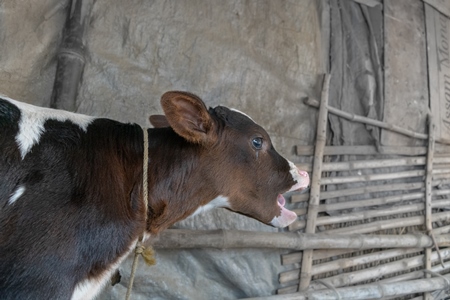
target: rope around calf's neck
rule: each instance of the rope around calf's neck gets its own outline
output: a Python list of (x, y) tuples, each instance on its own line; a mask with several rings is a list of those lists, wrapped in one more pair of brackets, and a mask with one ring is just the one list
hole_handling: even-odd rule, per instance
[[(149, 265), (154, 265), (155, 263), (154, 252), (151, 246), (147, 247), (143, 246), (143, 241), (145, 230), (139, 237), (135, 247), (135, 253), (131, 270), (129, 283), (125, 299), (128, 300), (130, 299), (133, 284), (135, 275), (137, 268), (139, 255), (143, 256), (145, 262)], [(143, 197), (145, 217), (145, 229), (147, 225), (148, 194), (148, 132), (146, 128), (143, 128), (144, 145), (143, 164)]]

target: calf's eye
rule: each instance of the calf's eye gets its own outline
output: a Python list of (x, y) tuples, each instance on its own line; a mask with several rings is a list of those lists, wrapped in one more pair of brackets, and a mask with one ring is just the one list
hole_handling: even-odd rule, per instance
[(254, 148), (258, 150), (262, 149), (263, 142), (262, 138), (258, 137), (252, 139), (252, 144)]

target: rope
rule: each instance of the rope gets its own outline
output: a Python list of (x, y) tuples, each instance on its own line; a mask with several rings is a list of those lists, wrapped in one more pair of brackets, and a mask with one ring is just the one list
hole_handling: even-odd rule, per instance
[[(143, 244), (144, 234), (145, 230), (144, 228), (144, 232), (140, 235), (136, 244), (134, 257), (131, 271), (129, 284), (126, 295), (125, 299), (128, 300), (130, 299), (132, 289), (136, 271), (137, 269), (139, 255), (143, 256), (145, 262), (149, 265), (154, 265), (156, 261), (155, 262), (154, 256), (154, 252), (151, 246), (146, 248)], [(145, 217), (145, 229), (147, 226), (147, 220), (148, 198), (148, 131), (144, 127), (143, 131), (144, 143), (143, 168), (143, 197)]]

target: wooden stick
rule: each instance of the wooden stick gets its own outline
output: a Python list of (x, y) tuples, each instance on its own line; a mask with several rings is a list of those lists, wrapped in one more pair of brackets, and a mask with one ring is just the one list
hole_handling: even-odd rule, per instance
[[(425, 175), (425, 170), (412, 170), (410, 171), (406, 171), (393, 173), (377, 174), (358, 175), (354, 176), (336, 177), (330, 177), (322, 178), (321, 185), (351, 183), (367, 181), (388, 180), (416, 177), (420, 177)], [(430, 183), (431, 185), (431, 178)]]
[[(401, 206), (397, 206), (383, 209), (369, 210), (347, 213), (341, 215), (325, 217), (318, 217), (316, 224), (317, 226), (324, 225), (328, 225), (355, 221), (398, 214), (415, 212), (422, 211), (425, 209), (424, 203), (412, 203), (410, 204)], [(431, 207), (434, 208), (445, 208), (450, 207), (450, 199), (445, 199), (441, 200), (436, 200), (432, 202)], [(288, 226), (290, 231), (300, 230), (305, 227), (305, 220), (298, 220)], [(417, 193), (418, 197), (416, 199), (422, 198), (423, 193)], [(351, 203), (346, 202), (346, 207), (356, 207), (354, 206), (350, 206)], [(323, 211), (321, 204), (318, 209), (319, 212)], [(338, 210), (345, 209), (336, 205)], [(390, 199), (396, 199), (395, 196), (391, 196)], [(360, 201), (353, 201), (356, 202), (364, 202), (364, 200)], [(370, 202), (367, 207), (371, 206)]]
[[(325, 146), (324, 151), (324, 155), (360, 155), (364, 156), (369, 155), (391, 155), (412, 156), (427, 155), (427, 147), (417, 146), (410, 147), (406, 146), (384, 146), (376, 147), (371, 145), (365, 146), (356, 145), (354, 146)], [(312, 156), (314, 153), (314, 146), (297, 145), (295, 148), (295, 152), (297, 156)], [(436, 158), (445, 157), (449, 157), (450, 151), (449, 145), (441, 144), (435, 144), (435, 154)]]
[[(424, 255), (418, 255), (418, 256), (407, 258), (378, 266), (364, 269), (348, 273), (341, 274), (320, 280), (335, 287), (338, 287), (356, 284), (364, 281), (373, 280), (374, 276), (379, 277), (398, 272), (406, 271), (407, 269), (411, 269), (423, 266), (424, 262)], [(310, 289), (319, 289), (324, 286), (320, 284), (312, 281)], [(442, 252), (442, 256), (446, 258), (450, 257), (450, 249), (444, 249)], [(437, 252), (432, 252), (431, 258), (433, 262), (437, 262), (439, 259)]]
[[(313, 276), (316, 275), (361, 265), (383, 260), (411, 254), (421, 252), (421, 249), (417, 248), (404, 248), (400, 249), (392, 249), (384, 251), (379, 251), (355, 257), (343, 258), (336, 260), (320, 264), (315, 264), (312, 273)], [(279, 282), (284, 283), (294, 280), (298, 280), (299, 278), (300, 268), (280, 273)]]
[[(378, 281), (377, 280), (377, 284), (395, 283), (399, 282), (403, 282), (411, 280), (420, 279), (424, 277), (424, 272), (422, 271), (414, 271), (416, 272), (412, 272), (404, 274), (403, 274)], [(443, 267), (439, 264), (431, 268), (431, 271), (437, 273), (449, 270), (450, 268), (450, 262), (446, 262)], [(278, 294), (281, 294), (286, 291), (290, 291), (291, 294), (295, 292), (297, 289), (297, 284), (295, 287), (295, 290), (293, 286), (278, 290)]]
[[(424, 273), (421, 269), (421, 271), (417, 271), (404, 274), (388, 278), (378, 281), (380, 283), (393, 283), (403, 281), (416, 279), (424, 277)], [(432, 267), (431, 270), (432, 271), (436, 273), (446, 271), (450, 269), (450, 262), (446, 262), (443, 267), (440, 263)]]
[[(418, 133), (401, 127), (393, 124), (389, 124), (384, 122), (368, 118), (343, 111), (332, 107), (328, 107), (328, 112), (351, 121), (356, 122), (363, 123), (375, 126), (395, 132), (411, 137), (425, 140), (429, 138), (427, 134)], [(304, 102), (305, 104), (318, 108), (319, 104), (317, 100), (310, 98), (306, 98)], [(450, 144), (450, 140), (440, 138), (435, 140), (435, 142), (446, 144)]]
[[(306, 233), (314, 233), (316, 229), (316, 224), (317, 212), (315, 209), (320, 203), (320, 193), (322, 169), (323, 157), (323, 153), (326, 142), (326, 135), (328, 120), (328, 104), (329, 94), (330, 74), (325, 74), (321, 97), (321, 101), (319, 110), (315, 148), (313, 168), (310, 195), (306, 228)], [(305, 250), (303, 255), (299, 288), (301, 291), (308, 287), (311, 280), (311, 274), (313, 250)]]
[[(340, 171), (361, 170), (366, 169), (381, 168), (401, 166), (416, 166), (425, 165), (426, 161), (426, 157), (415, 156), (417, 157), (402, 158), (390, 159), (374, 159), (351, 161), (335, 162), (323, 163), (322, 170), (323, 172)], [(450, 164), (446, 161), (450, 159), (450, 158), (444, 157), (434, 159), (433, 170), (433, 174), (439, 174), (446, 173), (450, 172)], [(296, 165), (300, 169), (308, 172), (312, 171), (312, 163), (300, 163)]]
[[(435, 277), (427, 279), (420, 279), (402, 282), (390, 283), (375, 283), (356, 286), (338, 288), (332, 289), (328, 288), (319, 290), (282, 295), (275, 295), (263, 297), (251, 298), (245, 298), (248, 300), (313, 300), (334, 299), (357, 300), (382, 299), (386, 299), (386, 297), (397, 297), (411, 295), (418, 293), (437, 291), (448, 288), (448, 280), (450, 280), (450, 275), (444, 275), (443, 278), (439, 277)], [(324, 288), (322, 284), (320, 288)]]
[[(389, 159), (382, 159), (362, 160), (341, 162), (337, 162), (323, 163), (322, 170), (323, 172), (328, 171), (345, 171), (362, 169), (379, 168), (387, 167), (404, 166), (410, 166), (425, 165), (426, 161), (425, 157), (418, 156), (414, 157), (401, 158)], [(307, 171), (311, 171), (313, 165), (309, 164), (297, 164), (297, 167), (303, 170)]]
[[(316, 222), (317, 226), (334, 224), (350, 222), (356, 221), (360, 221), (366, 219), (381, 217), (399, 214), (404, 213), (408, 213), (422, 211), (424, 210), (424, 203), (414, 203), (416, 204), (411, 204), (400, 206), (383, 209), (361, 211), (357, 212), (349, 213), (341, 214), (343, 215), (324, 217), (319, 217)], [(305, 220), (298, 220), (288, 226), (290, 231), (300, 230), (304, 228), (306, 224)]]
[[(379, 185), (369, 186), (357, 188), (353, 188), (338, 190), (322, 192), (320, 196), (320, 200), (329, 199), (339, 197), (344, 197), (377, 192), (388, 192), (409, 190), (424, 189), (424, 183), (420, 182), (418, 183), (403, 183), (397, 184)], [(293, 203), (300, 202), (304, 202), (308, 200), (309, 194), (298, 194), (292, 195), (291, 202)]]
[[(149, 242), (156, 248), (165, 249), (214, 248), (220, 249), (235, 248), (268, 248), (300, 250), (311, 249), (361, 249), (384, 248), (423, 248), (433, 246), (433, 241), (429, 236), (421, 234), (389, 235), (341, 235), (294, 233), (263, 232), (228, 230), (195, 230), (169, 229), (152, 238)], [(436, 242), (440, 245), (444, 245), (450, 243), (450, 234), (436, 236)]]
[[(425, 197), (425, 192), (417, 192), (415, 193), (398, 195), (394, 196), (383, 197), (371, 199), (357, 200), (352, 201), (335, 203), (331, 204), (323, 204), (318, 208), (318, 212), (333, 210), (341, 210), (354, 207), (362, 207), (374, 205), (378, 205), (391, 203), (399, 201), (408, 200), (412, 200)], [(424, 188), (424, 184), (417, 184), (418, 185), (408, 186), (401, 185), (389, 186), (389, 190), (384, 186), (382, 190), (377, 190), (381, 192), (390, 191), (394, 191), (403, 190), (407, 188), (414, 189), (419, 189), (420, 185)], [(303, 202), (307, 201), (309, 194), (296, 194), (292, 196), (291, 201), (292, 203)], [(450, 190), (433, 190), (433, 196), (441, 196), (450, 194)], [(365, 193), (360, 189), (356, 190), (350, 189), (347, 196), (356, 195)], [(327, 192), (328, 199), (336, 197), (334, 192)], [(433, 181), (432, 185), (434, 186), (437, 184)], [(343, 194), (340, 192), (338, 196)], [(344, 190), (337, 190), (339, 191), (346, 191)]]
[(446, 226), (445, 226), (438, 228), (436, 228), (432, 230), (432, 233), (435, 235), (445, 234), (450, 232), (450, 225)]
[(377, 198), (358, 200), (342, 202), (327, 204), (320, 205), (318, 209), (319, 212), (331, 211), (342, 210), (353, 208), (366, 207), (381, 205), (389, 204), (393, 204), (398, 202), (414, 200), (423, 198), (425, 194), (424, 192), (416, 192), (416, 193), (396, 195), (394, 196), (388, 196)]
[(449, 173), (443, 173), (435, 175), (432, 176), (432, 180), (435, 181), (442, 180), (442, 179), (446, 180), (450, 178), (450, 171), (447, 172)]
[[(344, 197), (356, 195), (372, 193), (377, 192), (386, 192), (401, 191), (410, 190), (423, 189), (425, 186), (423, 182), (418, 182), (416, 183), (411, 183), (389, 184), (377, 185), (361, 187), (357, 188), (353, 188), (338, 190), (322, 192), (319, 197), (320, 200), (329, 199), (339, 197)], [(307, 194), (297, 195), (297, 197), (290, 200), (293, 202), (297, 202), (304, 201), (304, 198), (309, 196)]]
[[(325, 249), (323, 250), (318, 250), (314, 251), (313, 258), (313, 260), (325, 259), (328, 258), (342, 255), (354, 252), (357, 250), (353, 249)], [(294, 252), (292, 253), (282, 255), (282, 265), (285, 265), (297, 263), (301, 262), (303, 252)]]
[[(429, 129), (428, 140), (428, 149), (426, 167), (426, 182), (425, 189), (426, 193), (425, 202), (425, 227), (428, 234), (432, 234), (432, 185), (433, 169), (434, 147), (434, 135), (435, 127), (432, 116), (430, 113), (428, 116), (428, 125)], [(426, 270), (431, 270), (431, 256), (432, 252), (431, 247), (425, 248), (425, 253), (424, 257), (425, 261), (424, 265)], [(432, 294), (427, 292), (428, 293), (424, 293), (424, 300), (432, 300)], [(429, 274), (425, 274), (426, 278), (430, 278), (432, 276)], [(436, 245), (436, 249), (439, 255), (439, 249)]]
[[(358, 225), (347, 227), (328, 230), (323, 233), (330, 234), (353, 234), (370, 233), (378, 231), (390, 229), (397, 228), (420, 225), (424, 223), (424, 216), (415, 216), (412, 217), (384, 220)], [(432, 222), (442, 221), (446, 221), (450, 220), (450, 214), (447, 212), (440, 213), (432, 214)]]
[[(357, 145), (355, 146), (325, 146), (324, 151), (324, 155), (400, 155), (411, 156), (426, 155), (427, 151), (426, 147), (412, 147), (392, 146), (394, 147), (386, 146), (381, 146), (378, 148), (374, 146), (361, 146)], [(309, 146), (297, 145), (295, 149), (296, 155), (301, 156), (312, 156), (314, 153), (314, 146)], [(446, 152), (450, 154), (450, 151)]]

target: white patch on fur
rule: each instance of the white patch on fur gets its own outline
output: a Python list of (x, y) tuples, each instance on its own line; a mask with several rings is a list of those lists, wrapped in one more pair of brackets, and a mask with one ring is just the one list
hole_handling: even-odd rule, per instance
[(229, 198), (224, 196), (221, 196), (221, 195), (210, 201), (210, 202), (203, 206), (200, 206), (191, 216), (191, 217), (196, 215), (210, 210), (214, 208), (223, 207), (230, 207)]
[(230, 108), (230, 110), (241, 114), (245, 116), (251, 120), (256, 123), (250, 116), (243, 112), (239, 110), (232, 108)]
[(130, 254), (134, 248), (136, 244), (137, 240), (134, 240), (131, 244), (129, 248), (123, 255), (118, 258), (114, 264), (113, 264), (98, 277), (89, 279), (85, 279), (77, 284), (72, 295), (71, 300), (85, 300), (94, 299), (102, 290), (109, 281), (112, 275), (115, 271), (126, 258)]
[(44, 125), (47, 120), (55, 120), (63, 122), (65, 121), (69, 121), (79, 126), (82, 130), (86, 131), (88, 126), (95, 118), (90, 116), (68, 112), (66, 111), (39, 107), (14, 100), (0, 95), (4, 99), (17, 106), (21, 112), (21, 118), (19, 124), (19, 132), (15, 138), (20, 150), (22, 159), (24, 159), (26, 155), (34, 145), (38, 143), (41, 136), (44, 131)]
[(270, 223), (273, 226), (277, 228), (283, 228), (287, 226), (293, 222), (293, 220), (288, 220), (285, 218), (278, 217), (274, 217)]
[(8, 201), (8, 204), (11, 205), (17, 201), (23, 194), (25, 191), (25, 187), (23, 186), (19, 186), (10, 197)]
[[(295, 191), (293, 190), (303, 189), (309, 186), (310, 180), (309, 176), (307, 172), (301, 171), (297, 168), (295, 164), (288, 160), (288, 161), (290, 168), (290, 174), (291, 174), (294, 181), (297, 182), (289, 191)], [(304, 175), (303, 176), (299, 173), (304, 173)]]
[(277, 217), (275, 217), (268, 223), (277, 228), (282, 228), (283, 226), (282, 227), (279, 221), (279, 217), (275, 216)]

